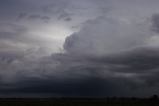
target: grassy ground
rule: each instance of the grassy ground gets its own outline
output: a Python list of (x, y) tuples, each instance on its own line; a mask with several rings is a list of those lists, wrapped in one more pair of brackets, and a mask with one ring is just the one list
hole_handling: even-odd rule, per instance
[(159, 106), (159, 100), (143, 99), (73, 99), (69, 98), (65, 99), (17, 99), (13, 98), (15, 99), (0, 99), (0, 106)]

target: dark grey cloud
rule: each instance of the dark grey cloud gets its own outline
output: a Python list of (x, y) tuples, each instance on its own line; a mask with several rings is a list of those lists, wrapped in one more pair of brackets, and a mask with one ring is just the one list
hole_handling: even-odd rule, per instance
[(71, 15), (72, 17), (72, 14), (65, 12), (64, 12), (60, 14), (58, 18), (59, 20), (64, 19), (66, 21), (71, 21), (72, 20)]
[(49, 16), (42, 16), (38, 14), (34, 14), (27, 17), (29, 18), (27, 19), (32, 20), (38, 20), (39, 19), (45, 22), (47, 22), (51, 19), (50, 18)]
[(159, 31), (159, 14), (154, 14), (152, 17), (152, 30), (158, 33)]
[(89, 76), (87, 77), (78, 79), (74, 78), (66, 79), (57, 79), (53, 77), (51, 78), (44, 79), (26, 78), (24, 77), (21, 81), (19, 80), (18, 82), (10, 84), (2, 84), (1, 89), (2, 94), (7, 92), (12, 95), (16, 93), (17, 95), (22, 93), (24, 96), (28, 93), (33, 94), (37, 94), (37, 96), (39, 96), (43, 94), (47, 94), (47, 96), (56, 96), (60, 97), (67, 96), (79, 97), (80, 96), (85, 97), (83, 96), (93, 97), (93, 96), (97, 97), (100, 96), (98, 97), (104, 96), (102, 97), (109, 96), (115, 96), (113, 95), (120, 96), (128, 96), (128, 91), (129, 93), (131, 89), (132, 94), (131, 94), (132, 96), (136, 89), (133, 89), (138, 85), (124, 78), (108, 78), (104, 79), (96, 76)]
[[(154, 93), (159, 93), (153, 91), (158, 88), (158, 80), (157, 76), (158, 64), (158, 50), (155, 54), (154, 51), (148, 50), (153, 53), (151, 55), (147, 49), (140, 51), (133, 51), (129, 54), (111, 55), (103, 57), (94, 57), (89, 56), (83, 57), (75, 55), (63, 54), (59, 54), (53, 55), (49, 57), (44, 58), (37, 63), (37, 61), (31, 63), (25, 64), (21, 71), (19, 69), (18, 73), (21, 72), (21, 76), (16, 76), (17, 81), (13, 82), (4, 82), (4, 88), (2, 91), (19, 94), (24, 93), (34, 93), (38, 95), (47, 94), (47, 96), (115, 96), (148, 96)], [(7, 83), (9, 87), (6, 89), (5, 87)], [(32, 70), (32, 71), (27, 73), (25, 72)], [(145, 88), (146, 90), (141, 91)], [(30, 66), (30, 68), (26, 67)], [(37, 74), (38, 71), (38, 76)]]
[(24, 19), (27, 15), (27, 13), (20, 13), (17, 18), (17, 20), (19, 20)]
[[(0, 3), (0, 14), (5, 13), (4, 15), (0, 15), (0, 81), (0, 91), (1, 95), (11, 96), (15, 95), (32, 96), (94, 96), (148, 96), (154, 94), (158, 94), (159, 84), (158, 85), (159, 53), (158, 46), (159, 42), (158, 31), (158, 23), (159, 17), (157, 12), (158, 10), (157, 0), (151, 0), (152, 6), (148, 0), (135, 1), (125, 0), (115, 1), (117, 0), (84, 0), (80, 1), (68, 0), (69, 1), (61, 0), (46, 1), (40, 0), (33, 1), (31, 0), (13, 0), (15, 1), (2, 0)], [(51, 22), (52, 19), (55, 22), (49, 26), (55, 27), (58, 22), (65, 26), (69, 25), (80, 26), (79, 31), (74, 32), (66, 38), (63, 47), (64, 49), (62, 53), (45, 54), (47, 46), (51, 47), (55, 46), (54, 43), (47, 44), (52, 36), (41, 35), (41, 30), (46, 23), (40, 23), (43, 22), (49, 22), (47, 25)], [(56, 35), (59, 32), (50, 32)], [(38, 20), (36, 25), (34, 20)], [(35, 32), (31, 30), (36, 30)]]
[[(106, 83), (106, 82), (100, 81), (100, 79), (94, 78), (89, 78), (84, 80), (78, 81), (69, 80), (65, 81), (57, 81), (52, 79), (50, 80), (33, 80), (25, 81), (18, 83), (17, 83), (17, 87), (14, 89), (9, 90), (3, 89), (10, 92), (23, 93), (23, 92), (28, 93), (35, 93), (40, 94), (47, 93), (49, 97), (50, 96), (83, 96), (97, 96), (103, 94), (103, 92), (105, 88), (107, 89), (107, 93), (112, 90), (111, 87), (112, 86), (110, 82), (109, 86), (108, 83), (107, 83), (107, 87), (103, 86), (102, 82), (103, 83)], [(20, 86), (18, 86), (19, 83)], [(96, 93), (91, 93), (94, 92)], [(106, 94), (109, 95), (111, 94)]]
[(48, 16), (37, 14), (30, 14), (24, 13), (20, 13), (17, 18), (17, 20), (39, 20), (44, 22), (48, 22), (51, 18)]

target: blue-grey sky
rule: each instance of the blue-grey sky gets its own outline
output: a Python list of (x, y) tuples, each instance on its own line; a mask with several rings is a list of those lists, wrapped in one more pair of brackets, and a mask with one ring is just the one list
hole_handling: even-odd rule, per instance
[(57, 97), (68, 96), (74, 97), (83, 96), (95, 97), (108, 96), (150, 96), (154, 94), (158, 94), (159, 85), (158, 81), (159, 69), (159, 21), (159, 0), (79, 0), (0, 0), (0, 97), (26, 97), (30, 96), (43, 97), (53, 96)]

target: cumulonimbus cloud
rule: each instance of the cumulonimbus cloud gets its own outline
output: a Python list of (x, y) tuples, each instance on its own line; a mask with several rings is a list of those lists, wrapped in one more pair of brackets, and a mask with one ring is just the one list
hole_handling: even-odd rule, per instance
[[(158, 89), (158, 65), (159, 58), (158, 41), (158, 22), (159, 18), (157, 13), (152, 12), (152, 10), (156, 11), (152, 5), (148, 6), (148, 1), (145, 0), (145, 5), (139, 5), (135, 2), (122, 0), (118, 1), (112, 0), (112, 5), (109, 12), (107, 11), (102, 11), (103, 15), (85, 22), (81, 25), (82, 27), (79, 31), (74, 33), (66, 38), (64, 45), (64, 50), (67, 52), (54, 54), (50, 56), (46, 56), (38, 58), (32, 58), (32, 55), (40, 55), (38, 51), (32, 54), (32, 50), (19, 51), (19, 48), (23, 48), (23, 45), (15, 49), (12, 43), (9, 49), (4, 49), (7, 51), (0, 52), (0, 74), (1, 84), (0, 91), (2, 94), (8, 92), (11, 94), (23, 94), (30, 93), (30, 95), (40, 95), (44, 94), (56, 96), (126, 96), (147, 96), (159, 92), (154, 90)], [(2, 45), (5, 39), (11, 41), (18, 41), (21, 37), (25, 39), (16, 29), (15, 33), (10, 33), (16, 36), (10, 38), (10, 36), (0, 36), (3, 40)], [(93, 7), (97, 2), (97, 4), (106, 3), (104, 0), (99, 2), (94, 0), (90, 5), (88, 0), (86, 5), (82, 3), (80, 5)], [(24, 40), (28, 45), (30, 40), (22, 39), (24, 43)], [(57, 11), (62, 8), (63, 11), (63, 7), (57, 7)], [(148, 11), (140, 11), (147, 8)], [(105, 9), (103, 4), (101, 10)], [(2, 34), (9, 34), (2, 31)], [(23, 13), (21, 17), (26, 16)], [(52, 10), (49, 6), (47, 9)]]

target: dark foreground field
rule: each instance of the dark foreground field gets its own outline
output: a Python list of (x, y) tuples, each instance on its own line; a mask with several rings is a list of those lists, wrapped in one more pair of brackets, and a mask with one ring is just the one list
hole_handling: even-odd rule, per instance
[(159, 106), (159, 100), (157, 99), (145, 99), (129, 98), (103, 98), (97, 99), (79, 98), (55, 98), (39, 99), (36, 98), (32, 99), (26, 99), (19, 98), (21, 99), (15, 98), (6, 98), (8, 99), (2, 98), (4, 99), (0, 99), (0, 106)]

